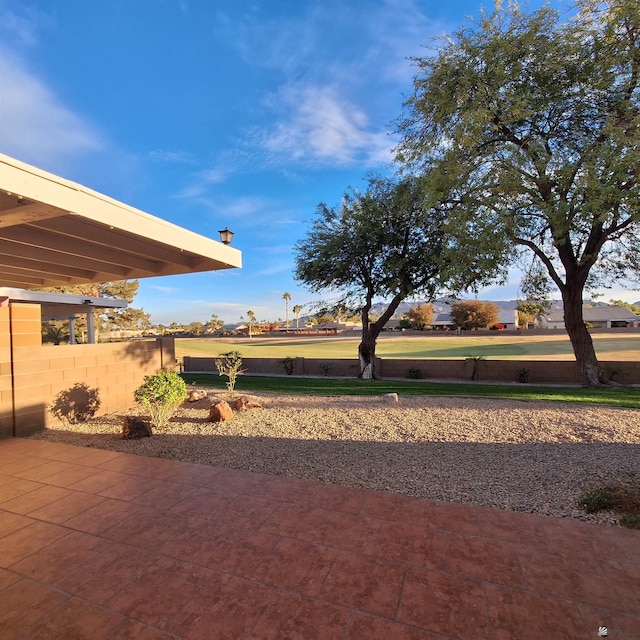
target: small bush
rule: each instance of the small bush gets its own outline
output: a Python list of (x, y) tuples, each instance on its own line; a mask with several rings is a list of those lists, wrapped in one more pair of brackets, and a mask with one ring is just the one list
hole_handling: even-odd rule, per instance
[(407, 377), (411, 379), (421, 379), (422, 377), (421, 370), (418, 368), (409, 368), (407, 373)]
[(331, 363), (327, 362), (321, 362), (320, 365), (320, 367), (323, 371), (325, 376), (329, 375), (328, 374), (328, 372), (331, 367)]
[(282, 360), (281, 361), (281, 365), (282, 363), (284, 367), (287, 374), (288, 375), (292, 375), (294, 370), (295, 360), (295, 358), (287, 356)]
[(595, 513), (604, 510), (614, 510), (620, 499), (620, 492), (618, 487), (612, 486), (604, 486), (587, 492), (581, 497), (579, 502), (582, 509), (587, 513)]
[(228, 394), (230, 398), (234, 398), (235, 387), (238, 377), (245, 371), (242, 367), (242, 358), (239, 351), (232, 351), (222, 354), (216, 359), (215, 363), (220, 376), (227, 376), (228, 380), (226, 383)]
[(517, 371), (517, 376), (518, 382), (522, 383), (526, 383), (529, 382), (529, 370), (525, 368), (522, 368)]
[(588, 513), (595, 513), (602, 510), (611, 510), (620, 514), (619, 521), (620, 525), (632, 528), (640, 528), (640, 474), (628, 472), (624, 474), (614, 483), (597, 488), (587, 492), (581, 496), (578, 502), (579, 506)]
[(158, 429), (164, 429), (177, 408), (187, 398), (187, 391), (186, 384), (176, 371), (159, 370), (156, 374), (145, 376), (143, 384), (135, 391), (134, 395), (137, 402), (143, 405), (150, 415), (152, 424)]
[(478, 379), (480, 366), (486, 360), (486, 356), (482, 355), (472, 355), (467, 357), (467, 359), (473, 362), (473, 366), (472, 373), (470, 379), (473, 381)]

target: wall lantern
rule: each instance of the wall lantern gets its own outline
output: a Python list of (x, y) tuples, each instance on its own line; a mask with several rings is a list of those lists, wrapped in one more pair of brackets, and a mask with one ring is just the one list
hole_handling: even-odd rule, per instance
[(219, 231), (220, 237), (221, 242), (226, 245), (228, 245), (231, 243), (234, 233), (235, 232), (230, 231), (226, 226), (224, 229)]

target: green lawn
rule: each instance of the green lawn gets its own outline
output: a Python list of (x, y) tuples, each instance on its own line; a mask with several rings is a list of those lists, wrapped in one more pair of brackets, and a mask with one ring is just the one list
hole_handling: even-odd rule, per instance
[[(407, 396), (414, 395), (481, 397), (509, 398), (523, 401), (542, 400), (604, 405), (628, 408), (640, 409), (640, 389), (625, 387), (590, 388), (572, 387), (541, 387), (527, 384), (497, 385), (466, 383), (437, 383), (418, 381), (366, 381), (354, 378), (306, 378), (291, 376), (256, 376), (244, 375), (239, 377), (236, 386), (236, 393), (256, 393), (263, 392), (283, 394), (296, 394), (338, 396), (347, 395), (374, 396), (392, 392)], [(226, 378), (215, 374), (189, 373), (181, 375), (188, 385), (204, 386), (220, 389), (225, 389)]]
[[(567, 335), (529, 335), (523, 332), (516, 336), (505, 334), (490, 335), (442, 336), (437, 335), (417, 336), (382, 335), (378, 340), (377, 355), (388, 358), (404, 358), (463, 359), (470, 356), (484, 356), (488, 358), (516, 360), (520, 359), (569, 360), (574, 357)], [(267, 357), (274, 358), (297, 357), (320, 358), (356, 358), (359, 338), (331, 337), (280, 337), (176, 339), (177, 356), (217, 356), (225, 351), (237, 350), (245, 357)], [(640, 333), (630, 333), (618, 334), (605, 333), (592, 335), (597, 353), (600, 360), (627, 361), (640, 359)]]

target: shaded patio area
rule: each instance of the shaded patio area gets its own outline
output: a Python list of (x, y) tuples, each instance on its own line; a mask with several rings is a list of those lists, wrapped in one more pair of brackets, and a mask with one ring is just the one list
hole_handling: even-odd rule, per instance
[(0, 439), (0, 638), (183, 639), (263, 639), (381, 640), (597, 638), (600, 626), (607, 626), (609, 639), (640, 637), (640, 532), (468, 505), (445, 503), (294, 479), (25, 439)]

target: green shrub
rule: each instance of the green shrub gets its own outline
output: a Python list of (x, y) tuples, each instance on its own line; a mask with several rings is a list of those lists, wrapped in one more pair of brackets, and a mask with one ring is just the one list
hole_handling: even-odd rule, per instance
[(626, 472), (621, 475), (616, 482), (589, 491), (579, 498), (578, 504), (588, 513), (594, 513), (601, 510), (611, 510), (620, 514), (619, 521), (620, 525), (632, 528), (640, 528), (640, 475), (632, 472)]
[(226, 384), (229, 397), (232, 398), (234, 395), (235, 386), (238, 376), (245, 372), (242, 368), (242, 358), (240, 352), (236, 350), (221, 354), (215, 361), (216, 367), (220, 376), (227, 376), (228, 380)]
[(411, 367), (413, 368), (409, 368), (407, 373), (407, 377), (411, 379), (421, 379), (422, 377), (421, 371), (419, 368), (415, 368)]
[(579, 503), (582, 509), (587, 513), (595, 513), (602, 510), (612, 510), (616, 508), (620, 498), (620, 492), (619, 487), (608, 485), (603, 487), (597, 488), (587, 492), (580, 498)]
[(165, 428), (177, 408), (187, 398), (187, 387), (177, 371), (161, 370), (152, 375), (145, 376), (143, 384), (135, 391), (134, 395), (137, 402), (143, 405), (150, 415), (152, 424), (158, 429)]
[(294, 370), (295, 361), (296, 359), (288, 356), (284, 358), (284, 359), (280, 361), (281, 363), (284, 367), (287, 374), (288, 375), (292, 375)]

